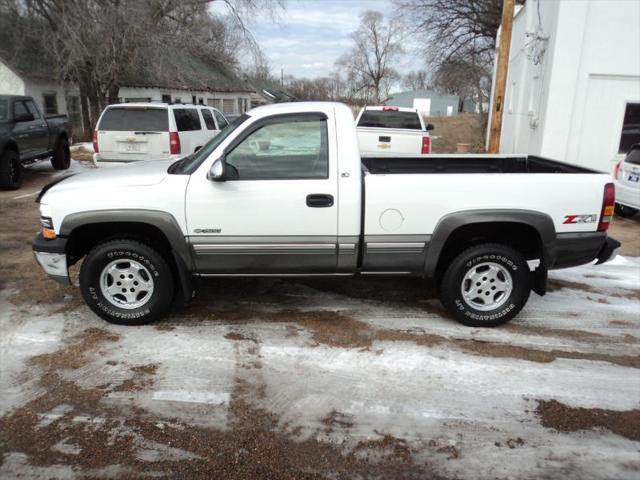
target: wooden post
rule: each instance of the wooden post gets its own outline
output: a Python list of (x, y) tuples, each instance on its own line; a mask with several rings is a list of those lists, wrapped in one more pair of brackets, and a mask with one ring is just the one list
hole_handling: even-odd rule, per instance
[(509, 54), (511, 41), (514, 10), (514, 0), (503, 0), (503, 7), (499, 47), (496, 71), (494, 93), (492, 100), (491, 115), (491, 121), (488, 153), (499, 153), (503, 112), (509, 61)]

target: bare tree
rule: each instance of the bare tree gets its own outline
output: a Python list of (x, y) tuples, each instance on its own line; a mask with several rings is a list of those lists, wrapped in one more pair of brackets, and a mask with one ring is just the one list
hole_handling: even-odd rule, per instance
[(361, 22), (359, 27), (352, 35), (353, 47), (336, 62), (336, 67), (344, 69), (347, 80), (350, 85), (351, 95), (369, 101), (380, 102), (382, 96), (386, 96), (393, 80), (397, 78), (397, 72), (393, 69), (393, 65), (403, 51), (400, 43), (401, 35), (400, 24), (394, 20), (386, 21), (381, 13), (373, 11), (366, 11), (361, 16)]
[(408, 72), (402, 79), (402, 87), (408, 90), (417, 90), (426, 89), (430, 88), (429, 79), (429, 75), (427, 71), (423, 70)]
[[(0, 0), (2, 10), (21, 23), (39, 31), (43, 50), (55, 59), (55, 67), (52, 72), (59, 80), (78, 83), (85, 131), (90, 131), (105, 105), (116, 101), (123, 80), (144, 71), (146, 66), (157, 77), (178, 75), (186, 52), (196, 62), (215, 65), (222, 69), (234, 70), (237, 66), (237, 53), (240, 42), (255, 43), (245, 27), (245, 19), (264, 8), (268, 10), (284, 5), (284, 0), (142, 0), (138, 1), (104, 0)], [(209, 8), (211, 1), (219, 1), (227, 6), (232, 15), (226, 19), (213, 17)], [(15, 39), (23, 35), (23, 31), (15, 31)]]
[[(486, 98), (487, 84), (491, 82), (490, 78), (496, 43), (496, 35), (501, 22), (502, 0), (393, 0), (406, 25), (421, 39), (424, 46), (422, 53), (427, 64), (431, 66), (434, 85), (445, 92), (458, 94), (462, 101), (467, 98), (472, 98), (482, 103)], [(520, 4), (525, 0), (517, 0)]]

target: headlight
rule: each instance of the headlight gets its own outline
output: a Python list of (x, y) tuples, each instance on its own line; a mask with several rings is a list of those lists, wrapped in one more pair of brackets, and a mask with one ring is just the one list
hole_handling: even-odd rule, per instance
[(53, 222), (51, 218), (51, 217), (40, 216), (40, 222), (42, 227), (48, 229), (53, 229)]

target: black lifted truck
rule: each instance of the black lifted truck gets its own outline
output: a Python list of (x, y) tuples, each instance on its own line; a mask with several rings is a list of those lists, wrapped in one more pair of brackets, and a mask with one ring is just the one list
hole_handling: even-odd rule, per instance
[(32, 97), (26, 96), (0, 95), (0, 188), (8, 190), (19, 189), (22, 181), (23, 167), (36, 161), (51, 157), (52, 166), (59, 171), (69, 168), (70, 158), (71, 125), (66, 115), (43, 116)]

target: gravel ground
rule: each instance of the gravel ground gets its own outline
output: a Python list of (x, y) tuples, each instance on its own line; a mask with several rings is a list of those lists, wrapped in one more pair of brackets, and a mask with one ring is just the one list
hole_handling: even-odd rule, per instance
[(0, 211), (5, 227), (0, 233), (0, 478), (405, 478), (570, 478), (639, 478), (640, 467), (640, 257), (640, 217), (616, 221), (610, 233), (623, 241), (623, 256), (604, 266), (587, 266), (550, 273), (550, 291), (546, 297), (533, 296), (517, 320), (497, 329), (470, 329), (456, 324), (435, 300), (429, 287), (419, 280), (345, 279), (284, 281), (276, 279), (221, 279), (205, 283), (194, 304), (156, 325), (130, 328), (108, 325), (83, 306), (76, 288), (60, 286), (46, 278), (33, 259), (29, 244), (38, 227), (35, 193), (53, 173), (44, 165), (28, 175), (23, 190), (0, 193)]

